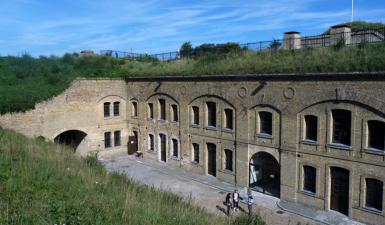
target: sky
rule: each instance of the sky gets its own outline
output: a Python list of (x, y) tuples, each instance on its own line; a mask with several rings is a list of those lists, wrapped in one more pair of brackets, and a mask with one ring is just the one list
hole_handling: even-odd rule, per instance
[[(101, 50), (115, 50), (140, 53), (157, 53), (173, 51), (177, 51), (183, 42), (189, 41), (195, 46), (205, 43), (217, 43), (234, 42), (245, 43), (281, 39), (284, 32), (289, 31), (299, 31), (303, 35), (315, 35), (323, 32), (331, 25), (350, 21), (351, 15), (351, 0), (178, 0), (44, 0), (0, 0), (0, 55), (20, 55), (26, 53), (36, 56), (45, 55), (61, 55), (67, 52), (79, 52), (83, 50), (94, 50), (97, 54)], [(385, 0), (355, 0), (354, 19), (375, 22), (385, 22)]]

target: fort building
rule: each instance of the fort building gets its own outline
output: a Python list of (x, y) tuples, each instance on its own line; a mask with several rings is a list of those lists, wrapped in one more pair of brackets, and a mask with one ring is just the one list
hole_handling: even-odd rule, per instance
[(249, 187), (256, 191), (275, 196), (282, 201), (293, 202), (323, 210), (334, 210), (357, 220), (371, 224), (385, 224), (385, 195), (384, 191), (385, 175), (385, 73), (340, 73), (336, 74), (278, 74), (264, 75), (132, 78), (126, 81), (106, 79), (90, 80), (78, 79), (63, 93), (48, 101), (37, 104), (35, 109), (22, 113), (5, 114), (0, 117), (0, 127), (12, 129), (32, 137), (42, 136), (48, 140), (71, 145), (81, 156), (97, 151), (99, 155), (121, 153), (129, 154), (139, 151), (143, 153), (143, 157), (162, 162), (171, 167), (206, 175), (242, 187)]

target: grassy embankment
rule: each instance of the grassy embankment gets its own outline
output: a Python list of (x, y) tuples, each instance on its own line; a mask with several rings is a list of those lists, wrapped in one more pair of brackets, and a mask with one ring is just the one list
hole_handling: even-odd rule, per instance
[(230, 220), (207, 213), (204, 209), (196, 207), (176, 195), (138, 184), (121, 175), (114, 173), (109, 174), (97, 161), (93, 156), (83, 159), (75, 155), (65, 147), (35, 139), (29, 139), (19, 134), (0, 129), (0, 224), (34, 224), (45, 225), (62, 224), (71, 225), (75, 224), (84, 225), (90, 224), (97, 225), (141, 224), (178, 225), (189, 224), (193, 225), (250, 224), (264, 224), (257, 215), (251, 220), (244, 216)]
[(36, 103), (46, 100), (60, 93), (66, 89), (72, 80), (78, 77), (95, 78), (101, 77), (108, 78), (127, 78), (137, 76), (157, 76), (178, 75), (182, 76), (201, 75), (215, 75), (257, 73), (299, 73), (322, 72), (352, 72), (385, 71), (385, 42), (377, 44), (367, 44), (363, 46), (344, 46), (340, 48), (328, 47), (317, 49), (307, 49), (291, 51), (287, 50), (281, 50), (261, 52), (244, 52), (217, 56), (213, 55), (194, 59), (187, 59), (170, 62), (160, 62), (152, 60), (131, 60), (97, 56), (91, 57), (77, 57), (67, 54), (63, 57), (48, 57), (33, 58), (28, 56), (18, 57), (0, 57), (0, 113), (23, 111), (33, 108)]

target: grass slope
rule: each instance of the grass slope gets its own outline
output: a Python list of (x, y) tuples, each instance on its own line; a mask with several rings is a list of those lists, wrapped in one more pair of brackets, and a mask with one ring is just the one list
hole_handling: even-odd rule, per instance
[(0, 128), (0, 224), (35, 224), (44, 225), (61, 224), (72, 225), (77, 224), (86, 225), (90, 224), (97, 225), (141, 224), (178, 225), (189, 224), (193, 225), (222, 224), (249, 224), (260, 225), (264, 224), (257, 215), (251, 218), (244, 216), (230, 220), (212, 215), (171, 193), (156, 190), (151, 187), (140, 185), (116, 173), (108, 174), (102, 166), (98, 164), (96, 158), (90, 157), (82, 159), (73, 154), (70, 150), (64, 147), (34, 139), (29, 139), (21, 135)]
[(174, 75), (183, 76), (242, 74), (248, 73), (252, 74), (265, 73), (298, 73), (321, 72), (352, 72), (385, 71), (385, 43), (372, 44), (356, 46), (340, 46), (340, 48), (328, 47), (317, 49), (305, 49), (292, 51), (288, 50), (280, 50), (261, 52), (245, 52), (229, 54), (219, 56), (215, 55), (169, 62), (160, 62), (152, 59), (132, 60), (98, 56), (90, 57), (78, 57), (68, 54), (63, 57), (41, 57), (36, 59), (26, 55), (22, 57), (0, 57), (0, 114), (17, 111), (25, 111), (32, 108), (37, 103), (57, 95), (67, 88), (71, 81), (78, 77), (93, 78), (101, 77), (110, 78), (126, 78), (138, 76), (161, 76)]

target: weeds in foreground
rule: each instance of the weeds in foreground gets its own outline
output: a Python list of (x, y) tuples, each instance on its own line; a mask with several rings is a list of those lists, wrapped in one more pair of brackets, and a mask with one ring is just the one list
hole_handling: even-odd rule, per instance
[(37, 139), (30, 139), (10, 131), (0, 129), (0, 224), (55, 224), (80, 225), (131, 224), (156, 225), (173, 224), (178, 225), (189, 224), (193, 225), (206, 224), (220, 225), (231, 224), (264, 224), (257, 216), (253, 219), (249, 219), (244, 216), (230, 220), (210, 214), (201, 208), (194, 206), (189, 202), (174, 194), (139, 184), (117, 173), (108, 173), (98, 162), (94, 155), (83, 159), (77, 156), (70, 150), (65, 147)]

